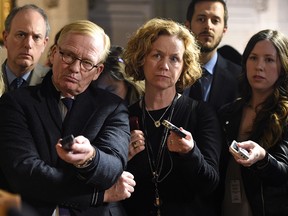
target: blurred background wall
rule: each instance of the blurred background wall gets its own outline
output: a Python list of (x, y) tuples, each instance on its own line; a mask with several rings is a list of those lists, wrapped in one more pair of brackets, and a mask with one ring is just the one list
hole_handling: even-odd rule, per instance
[[(13, 3), (18, 6), (28, 3), (33, 3), (41, 7), (47, 12), (51, 26), (50, 41), (48, 47), (52, 43), (54, 36), (62, 26), (74, 20), (81, 19), (88, 19), (98, 24), (103, 27), (110, 37), (113, 44), (125, 46), (130, 34), (146, 21), (151, 18), (156, 17), (161, 17), (170, 18), (181, 23), (185, 23), (186, 9), (191, 0), (13, 0)], [(251, 36), (258, 31), (263, 29), (270, 28), (279, 30), (288, 36), (288, 0), (226, 0), (229, 12), (228, 30), (220, 46), (227, 44), (232, 46), (242, 54), (244, 47)], [(45, 60), (46, 53), (41, 57)], [(1, 54), (3, 57), (3, 48)]]

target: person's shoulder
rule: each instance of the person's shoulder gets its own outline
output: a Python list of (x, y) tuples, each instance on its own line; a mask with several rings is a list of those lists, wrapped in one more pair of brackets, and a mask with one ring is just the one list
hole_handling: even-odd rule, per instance
[(215, 71), (215, 75), (219, 77), (220, 78), (224, 76), (226, 80), (226, 81), (230, 82), (231, 80), (231, 83), (237, 81), (235, 82), (239, 82), (239, 80), (242, 75), (242, 68), (241, 66), (234, 63), (227, 59), (226, 59), (220, 55), (218, 55), (217, 65), (216, 66)]
[(225, 59), (229, 59), (229, 61), (233, 62), (238, 65), (241, 65), (242, 57), (242, 55), (233, 47), (229, 45), (225, 45), (223, 46), (218, 48), (217, 50), (218, 54), (221, 54)]
[(34, 73), (36, 73), (43, 77), (48, 73), (49, 70), (50, 72), (51, 68), (46, 66), (45, 66), (41, 64), (37, 64), (34, 69), (34, 71), (33, 69)]
[(25, 106), (27, 105), (29, 106), (33, 103), (39, 99), (38, 94), (40, 87), (41, 86), (26, 86), (28, 87), (24, 87), (11, 91), (5, 92), (0, 98), (0, 100), (4, 103), (14, 103), (21, 104), (21, 106)]
[(124, 100), (115, 94), (112, 93), (106, 90), (99, 88), (95, 85), (92, 83), (91, 83), (88, 88), (89, 91), (93, 96), (94, 97), (101, 101), (111, 103), (118, 103), (123, 102), (124, 104)]
[(142, 101), (140, 100), (137, 101), (132, 104), (128, 106), (129, 114), (131, 116), (140, 116), (141, 114)]
[(244, 102), (243, 103), (243, 99), (239, 98), (238, 98), (232, 102), (226, 104), (219, 108), (218, 113), (220, 115), (230, 115), (230, 114), (238, 111), (238, 109), (242, 107)]
[[(218, 64), (225, 66), (225, 67), (234, 72), (240, 73), (242, 68), (241, 65), (235, 63), (228, 59), (224, 57), (220, 54), (218, 52)], [(231, 70), (232, 69), (234, 70)]]
[(51, 68), (44, 66), (40, 64), (37, 64), (33, 70), (32, 75), (30, 80), (29, 85), (35, 85), (40, 84), (51, 69)]
[(201, 101), (196, 100), (184, 95), (183, 95), (179, 98), (179, 102), (177, 103), (180, 110), (184, 112), (195, 112), (199, 113), (204, 112), (215, 112), (214, 108), (207, 102)]

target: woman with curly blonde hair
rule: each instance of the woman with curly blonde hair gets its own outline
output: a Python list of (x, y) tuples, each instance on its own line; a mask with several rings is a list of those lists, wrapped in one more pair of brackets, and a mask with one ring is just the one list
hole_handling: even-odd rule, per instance
[[(132, 196), (123, 202), (128, 215), (147, 216), (164, 215), (168, 216), (215, 215), (211, 195), (219, 182), (218, 165), (221, 148), (221, 136), (216, 114), (209, 105), (179, 94), (185, 87), (193, 84), (201, 75), (201, 68), (199, 62), (199, 49), (193, 36), (185, 26), (170, 20), (157, 18), (150, 20), (141, 27), (137, 31), (130, 39), (124, 52), (124, 59), (126, 67), (126, 73), (136, 81), (145, 80), (145, 93), (142, 99), (129, 107), (130, 115), (131, 139), (129, 147), (129, 160), (127, 170), (134, 175), (136, 182), (135, 190)], [(181, 128), (179, 129), (185, 135), (181, 136), (163, 126), (164, 119)]]
[[(288, 39), (278, 31), (267, 29), (259, 32), (252, 36), (244, 50), (242, 64), (243, 71), (242, 90), (241, 98), (233, 103), (226, 106), (220, 112), (220, 117), (226, 136), (228, 144), (223, 159), (223, 180), (221, 184), (225, 189), (225, 193), (223, 205), (223, 215), (247, 216), (248, 215), (273, 215), (282, 216), (287, 215), (288, 209), (288, 130), (287, 126), (288, 122)], [(236, 140), (239, 148), (244, 148), (248, 154), (248, 159), (239, 158), (236, 154), (232, 154), (235, 158), (229, 157), (228, 148), (232, 140)], [(233, 194), (237, 196), (231, 196)]]
[(158, 39), (159, 35), (175, 35), (178, 39), (182, 40), (183, 44), (185, 48), (183, 55), (183, 68), (181, 73), (179, 79), (176, 84), (176, 88), (180, 93), (185, 88), (193, 84), (197, 79), (201, 77), (202, 73), (201, 66), (199, 62), (199, 57), (200, 51), (197, 46), (194, 37), (190, 34), (193, 34), (183, 26), (179, 25), (172, 21), (165, 20), (159, 19), (153, 19), (138, 30), (135, 36), (130, 39), (128, 43), (129, 49), (125, 53), (126, 73), (130, 76), (134, 77), (134, 79), (139, 81), (145, 79), (144, 71), (143, 69), (145, 54), (151, 52), (152, 44)]

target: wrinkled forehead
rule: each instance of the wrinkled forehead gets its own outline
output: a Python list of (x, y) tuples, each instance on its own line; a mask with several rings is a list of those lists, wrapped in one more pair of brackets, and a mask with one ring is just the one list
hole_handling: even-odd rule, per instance
[(46, 31), (46, 24), (44, 19), (40, 13), (34, 10), (30, 9), (26, 9), (22, 11), (19, 11), (12, 20), (11, 23), (10, 29), (15, 28), (25, 28), (23, 29), (29, 28), (42, 30)]
[(71, 32), (64, 35), (63, 36), (58, 42), (58, 47), (60, 47), (63, 51), (67, 51), (82, 58), (85, 58), (95, 62), (99, 62), (104, 49), (104, 45), (103, 40), (101, 40), (97, 37), (85, 34), (79, 33)]

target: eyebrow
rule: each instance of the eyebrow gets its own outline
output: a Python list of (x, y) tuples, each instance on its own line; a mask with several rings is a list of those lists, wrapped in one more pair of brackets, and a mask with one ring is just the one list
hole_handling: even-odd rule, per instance
[[(276, 54), (267, 53), (268, 54), (264, 54), (265, 57), (269, 57), (267, 56), (272, 57), (270, 56), (275, 57), (279, 56)], [(251, 52), (250, 55), (262, 56), (263, 54), (260, 54)]]

